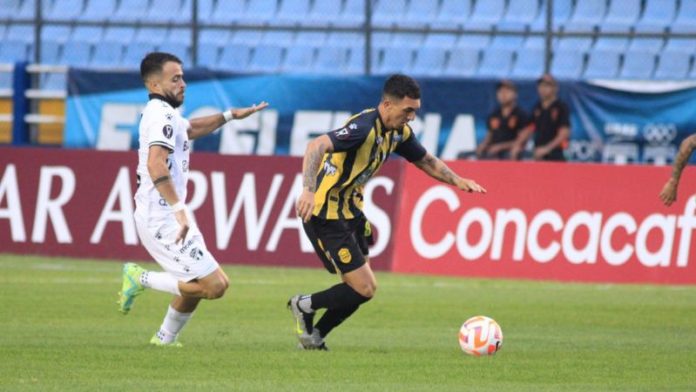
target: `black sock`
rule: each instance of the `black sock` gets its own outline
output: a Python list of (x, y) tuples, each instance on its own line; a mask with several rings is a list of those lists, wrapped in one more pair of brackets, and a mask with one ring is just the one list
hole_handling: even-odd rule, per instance
[(322, 317), (313, 328), (318, 329), (322, 338), (326, 337), (332, 330), (339, 325), (346, 319), (352, 315), (359, 307), (359, 305), (355, 306), (327, 310)]
[(346, 283), (340, 283), (326, 290), (312, 294), (311, 297), (311, 307), (315, 310), (325, 308), (330, 309), (347, 308), (356, 307), (365, 302), (369, 301), (371, 299), (363, 296), (357, 292)]

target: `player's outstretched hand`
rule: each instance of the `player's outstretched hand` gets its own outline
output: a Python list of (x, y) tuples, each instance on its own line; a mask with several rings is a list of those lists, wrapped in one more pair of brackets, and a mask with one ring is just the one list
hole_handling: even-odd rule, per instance
[(175, 243), (178, 244), (180, 243), (183, 244), (185, 240), (187, 234), (190, 228), (190, 225), (186, 209), (176, 211), (175, 215), (176, 219), (180, 226), (180, 229), (176, 236)]
[(308, 189), (303, 189), (301, 194), (297, 201), (296, 206), (296, 210), (297, 214), (304, 222), (308, 222), (312, 215), (314, 207), (314, 193), (307, 190)]
[(479, 193), (485, 193), (487, 192), (485, 188), (478, 184), (473, 180), (461, 178), (457, 183), (456, 186), (460, 189), (464, 191), (472, 193), (472, 192)]
[(233, 109), (233, 113), (234, 119), (242, 119), (247, 117), (255, 113), (264, 109), (270, 105), (267, 102), (263, 101), (261, 103), (252, 105), (251, 107)]
[(666, 206), (670, 206), (676, 199), (678, 186), (677, 182), (671, 177), (664, 186), (659, 196), (661, 200)]

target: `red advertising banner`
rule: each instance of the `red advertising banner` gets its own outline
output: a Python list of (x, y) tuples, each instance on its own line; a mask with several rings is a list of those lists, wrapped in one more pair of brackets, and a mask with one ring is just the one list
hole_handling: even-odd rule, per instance
[[(0, 252), (60, 256), (106, 258), (126, 260), (146, 260), (151, 259), (138, 240), (133, 219), (137, 152), (105, 152), (101, 151), (18, 148), (0, 148)], [(301, 159), (291, 157), (229, 156), (199, 152), (193, 154), (188, 204), (205, 238), (207, 246), (219, 262), (264, 265), (321, 266), (295, 215), (294, 203), (301, 190)], [(370, 251), (376, 269), (389, 269), (393, 232), (392, 220), (397, 210), (400, 164), (391, 161), (365, 189), (366, 211), (377, 234), (376, 243)]]
[(696, 250), (692, 247), (696, 218), (696, 170), (689, 168), (684, 172), (678, 201), (670, 207), (663, 206), (657, 196), (670, 173), (668, 168), (587, 164), (480, 162), (452, 162), (450, 167), (465, 177), (472, 178), (488, 189), (487, 195), (467, 194), (433, 180), (413, 166), (406, 165), (403, 180), (406, 185), (402, 194), (399, 217), (396, 222), (398, 242), (394, 251), (393, 270), (397, 272), (598, 282), (639, 282), (685, 284), (696, 284)]

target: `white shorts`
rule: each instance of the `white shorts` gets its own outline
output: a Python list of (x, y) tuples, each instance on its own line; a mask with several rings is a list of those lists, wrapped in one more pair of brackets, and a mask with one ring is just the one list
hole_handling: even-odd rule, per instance
[(174, 243), (179, 230), (179, 226), (175, 219), (146, 220), (141, 218), (136, 214), (135, 219), (136, 227), (140, 240), (149, 253), (162, 268), (180, 280), (186, 282), (208, 276), (219, 268), (219, 264), (207, 249), (202, 235), (196, 226), (191, 227), (182, 245)]

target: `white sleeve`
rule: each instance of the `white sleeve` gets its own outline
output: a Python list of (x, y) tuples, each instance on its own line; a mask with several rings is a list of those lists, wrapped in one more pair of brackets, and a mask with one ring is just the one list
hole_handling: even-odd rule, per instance
[(148, 147), (155, 145), (158, 145), (166, 148), (171, 151), (174, 150), (175, 139), (173, 119), (175, 118), (173, 112), (164, 110), (166, 111), (150, 112), (150, 120), (147, 126), (147, 130), (149, 137), (149, 143)]

